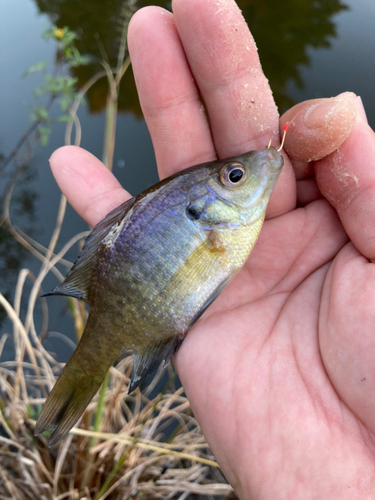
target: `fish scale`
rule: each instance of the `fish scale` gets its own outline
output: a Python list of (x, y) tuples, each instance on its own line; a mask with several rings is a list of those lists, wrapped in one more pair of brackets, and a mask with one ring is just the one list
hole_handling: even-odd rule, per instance
[(114, 210), (96, 226), (87, 239), (83, 250), (64, 282), (47, 295), (69, 295), (86, 301), (90, 307), (90, 313), (82, 338), (47, 399), (35, 428), (36, 435), (51, 428), (50, 446), (66, 435), (79, 418), (98, 389), (109, 368), (123, 352), (132, 351), (134, 356), (132, 377), (129, 390), (134, 390), (161, 362), (168, 363), (190, 329), (245, 263), (256, 241), (262, 226), (268, 201), (283, 164), (283, 158), (273, 147), (258, 151), (253, 151), (237, 157), (215, 161), (191, 167), (157, 184)]

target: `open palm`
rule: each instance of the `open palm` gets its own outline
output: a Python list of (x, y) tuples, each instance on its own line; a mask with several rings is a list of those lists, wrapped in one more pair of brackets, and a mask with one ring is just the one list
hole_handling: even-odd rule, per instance
[[(287, 142), (288, 159), (272, 197), (260, 238), (247, 264), (188, 335), (174, 361), (194, 411), (222, 469), (241, 499), (375, 498), (375, 444), (373, 434), (375, 430), (375, 275), (375, 205), (375, 138), (354, 95), (345, 94), (338, 99), (301, 104), (289, 111), (280, 121), (292, 120)], [(271, 137), (275, 146), (279, 139), (279, 120), (268, 84), (261, 69), (253, 40), (233, 0), (177, 0), (173, 2), (174, 16), (160, 8), (144, 8), (133, 17), (129, 29), (129, 46), (142, 107), (153, 141), (162, 178), (193, 164), (264, 148)], [(73, 206), (92, 226), (129, 196), (99, 161), (79, 148), (67, 147), (56, 151), (50, 161), (59, 185)], [(311, 167), (303, 160), (324, 157)], [(210, 122), (200, 102), (203, 97)]]

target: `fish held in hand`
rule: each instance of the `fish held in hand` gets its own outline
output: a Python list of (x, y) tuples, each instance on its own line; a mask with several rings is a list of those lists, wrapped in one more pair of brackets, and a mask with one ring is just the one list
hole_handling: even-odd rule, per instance
[(260, 151), (253, 151), (240, 156), (194, 166), (164, 180), (118, 207), (99, 222), (88, 237), (82, 252), (62, 284), (46, 295), (66, 295), (81, 299), (90, 305), (90, 313), (82, 338), (47, 399), (36, 425), (35, 434), (39, 434), (48, 429), (52, 431), (49, 444), (54, 444), (66, 435), (77, 421), (99, 388), (110, 366), (126, 351), (133, 351), (133, 370), (129, 391), (133, 391), (161, 362), (168, 364), (189, 330), (245, 263), (257, 239), (263, 222), (268, 201), (283, 165), (283, 159), (273, 146)]

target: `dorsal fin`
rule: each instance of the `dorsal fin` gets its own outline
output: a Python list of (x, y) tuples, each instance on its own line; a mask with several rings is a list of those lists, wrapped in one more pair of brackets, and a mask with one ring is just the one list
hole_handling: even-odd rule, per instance
[(89, 291), (92, 274), (96, 266), (99, 255), (98, 251), (106, 238), (110, 237), (111, 231), (115, 234), (126, 215), (134, 205), (135, 198), (131, 198), (113, 210), (101, 221), (97, 224), (87, 238), (83, 248), (72, 268), (67, 274), (64, 281), (49, 293), (44, 294), (44, 296), (55, 295), (67, 295), (88, 302)]

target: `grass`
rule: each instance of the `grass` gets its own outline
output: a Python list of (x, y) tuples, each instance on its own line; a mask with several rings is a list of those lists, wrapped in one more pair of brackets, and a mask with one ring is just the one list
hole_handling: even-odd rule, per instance
[[(20, 271), (12, 304), (0, 293), (0, 304), (5, 310), (13, 326), (12, 331), (4, 334), (0, 340), (0, 357), (6, 342), (13, 344), (16, 359), (0, 363), (0, 498), (29, 499), (69, 499), (186, 498), (227, 498), (233, 495), (232, 489), (225, 482), (191, 411), (189, 403), (181, 387), (176, 386), (173, 368), (168, 368), (169, 379), (159, 393), (155, 386), (160, 387), (163, 371), (159, 370), (143, 394), (138, 389), (131, 395), (127, 395), (133, 360), (130, 355), (110, 370), (100, 390), (89, 405), (78, 425), (67, 438), (53, 448), (48, 448), (46, 438), (42, 436), (34, 437), (33, 433), (36, 420), (46, 396), (53, 386), (63, 365), (55, 360), (55, 355), (45, 349), (41, 337), (45, 337), (48, 310), (45, 299), (39, 297), (44, 279), (50, 271), (63, 278), (58, 267), (66, 252), (82, 235), (75, 237), (55, 253), (55, 248), (64, 216), (66, 202), (62, 197), (54, 231), (47, 249), (28, 238), (27, 243), (32, 246), (42, 262), (39, 274), (34, 277), (26, 268)], [(78, 338), (82, 332), (86, 311), (76, 299), (69, 299), (70, 308)], [(36, 331), (33, 316), (35, 307), (38, 301), (44, 304), (42, 309), (44, 317), (40, 332)], [(20, 314), (21, 300), (27, 300), (27, 310), (24, 320)], [(16, 232), (9, 219), (6, 223)], [(25, 286), (29, 280), (31, 288)]]

